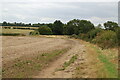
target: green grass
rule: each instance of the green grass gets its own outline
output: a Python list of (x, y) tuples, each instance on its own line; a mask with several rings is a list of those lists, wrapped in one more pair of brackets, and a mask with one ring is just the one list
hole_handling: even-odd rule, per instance
[(112, 78), (116, 78), (117, 76), (117, 72), (118, 74), (116, 66), (112, 63), (110, 62), (109, 61), (105, 55), (101, 55), (101, 53), (98, 57), (101, 62), (105, 64), (104, 65), (105, 68), (108, 72), (108, 76)]
[(63, 67), (61, 69), (57, 69), (60, 71), (61, 70), (65, 70), (70, 64), (74, 63), (77, 58), (77, 54), (73, 56), (72, 56), (70, 60), (68, 62), (64, 62)]
[(19, 58), (13, 61), (13, 64), (11, 64), (7, 66), (3, 66), (3, 72), (2, 70), (3, 76), (3, 78), (29, 78), (33, 75), (37, 75), (36, 74), (47, 66), (53, 61), (63, 54), (68, 51), (68, 47), (67, 49), (58, 50), (52, 51), (48, 53), (43, 53), (35, 56), (29, 59), (23, 58), (24, 57), (20, 58)]
[[(104, 77), (113, 78), (117, 78), (118, 76), (117, 65), (112, 63), (113, 62), (110, 62), (111, 57), (110, 56), (106, 56), (106, 55), (102, 53), (105, 52), (96, 47), (93, 47), (93, 48), (98, 54), (98, 58), (103, 64), (103, 68), (101, 65), (101, 71), (100, 71), (102, 74), (98, 76), (101, 76), (103, 73), (104, 71)], [(106, 76), (105, 77), (105, 75), (106, 75)]]

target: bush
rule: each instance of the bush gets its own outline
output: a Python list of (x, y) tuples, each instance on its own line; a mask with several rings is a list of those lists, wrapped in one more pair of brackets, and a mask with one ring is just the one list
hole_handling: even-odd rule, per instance
[(86, 41), (89, 41), (88, 36), (87, 34), (82, 33), (78, 35), (78, 38)]
[(30, 31), (29, 35), (39, 35), (39, 32), (36, 30), (31, 32)]
[(77, 39), (78, 37), (78, 35), (74, 34), (70, 36), (70, 38), (74, 38)]
[(41, 28), (40, 26), (38, 30), (40, 34), (44, 35), (48, 35), (52, 34), (52, 32), (51, 28), (50, 28), (46, 26), (41, 26)]
[(117, 36), (118, 42), (118, 46), (120, 46), (120, 27), (116, 28), (115, 31)]
[(100, 34), (99, 35), (95, 37), (96, 38), (91, 41), (98, 44), (98, 46), (99, 46), (103, 49), (107, 48), (111, 48), (117, 46), (117, 36), (115, 32), (108, 30), (110, 31), (104, 31), (100, 32)]
[(90, 41), (92, 41), (92, 39), (94, 39), (98, 34), (99, 33), (103, 30), (99, 28), (95, 28), (97, 29), (94, 29), (88, 32), (87, 34)]
[(103, 30), (99, 28), (95, 28), (97, 29), (93, 29), (87, 33), (86, 34), (82, 33), (79, 34), (78, 37), (83, 40), (91, 42), (93, 38), (94, 39), (97, 35), (97, 34), (101, 32)]

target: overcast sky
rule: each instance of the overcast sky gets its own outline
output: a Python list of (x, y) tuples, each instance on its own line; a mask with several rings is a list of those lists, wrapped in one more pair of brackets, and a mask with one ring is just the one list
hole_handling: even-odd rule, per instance
[(11, 22), (16, 22), (33, 23), (51, 23), (55, 21), (56, 20), (60, 20), (65, 23), (73, 19), (85, 19), (89, 20), (96, 25), (100, 23), (103, 23), (109, 20), (112, 21), (118, 22), (118, 1), (120, 0), (89, 0), (89, 3), (88, 0), (3, 0), (2, 3), (2, 11), (1, 9), (2, 15), (2, 20), (0, 20), (0, 22), (4, 21)]

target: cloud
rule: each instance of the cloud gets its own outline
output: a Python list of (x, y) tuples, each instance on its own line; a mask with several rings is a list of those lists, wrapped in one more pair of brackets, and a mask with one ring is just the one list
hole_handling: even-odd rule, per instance
[(96, 17), (92, 17), (86, 20), (90, 20), (91, 22), (95, 23), (95, 25), (101, 24), (106, 22), (109, 21), (113, 21), (117, 22), (117, 17), (113, 17), (105, 18)]
[(4, 0), (1, 2), (118, 2), (120, 0)]
[[(27, 23), (31, 22), (32, 23), (39, 22), (44, 23), (42, 22), (49, 23), (55, 21), (57, 19), (61, 20), (65, 23), (69, 21), (69, 20), (76, 19), (86, 19), (90, 20), (95, 24), (102, 23), (107, 20), (117, 21), (117, 6), (117, 2), (40, 2), (36, 0), (32, 1), (34, 0), (8, 0), (10, 1), (4, 0), (4, 2), (2, 6), (2, 21), (0, 22), (7, 20), (5, 21), (14, 22), (23, 22)], [(22, 2), (19, 2), (20, 1)], [(34, 3), (31, 3), (32, 2)]]
[(39, 21), (44, 22), (52, 22), (50, 21), (54, 22), (55, 18), (43, 17), (39, 19), (41, 20)]

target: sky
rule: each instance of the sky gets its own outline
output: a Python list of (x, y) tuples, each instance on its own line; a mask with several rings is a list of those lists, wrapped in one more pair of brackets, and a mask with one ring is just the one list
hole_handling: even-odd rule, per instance
[(1, 17), (0, 22), (6, 21), (9, 22), (16, 22), (33, 23), (52, 23), (56, 20), (61, 20), (64, 24), (73, 19), (88, 20), (89, 20), (96, 25), (100, 24), (98, 23), (102, 24), (107, 21), (111, 21), (118, 22), (118, 1), (120, 0), (3, 0), (1, 3), (1, 11), (0, 11), (2, 16)]

